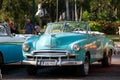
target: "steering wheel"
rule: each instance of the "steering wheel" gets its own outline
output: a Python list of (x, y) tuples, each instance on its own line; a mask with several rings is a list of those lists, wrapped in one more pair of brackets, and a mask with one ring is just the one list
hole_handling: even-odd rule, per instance
[(82, 28), (75, 28), (74, 31), (86, 31)]

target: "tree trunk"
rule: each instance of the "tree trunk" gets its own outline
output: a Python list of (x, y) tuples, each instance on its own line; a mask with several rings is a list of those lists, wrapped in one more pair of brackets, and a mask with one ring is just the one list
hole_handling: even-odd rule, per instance
[(82, 13), (83, 9), (81, 5), (80, 12), (80, 16), (79, 20), (81, 21), (82, 19)]
[(69, 20), (69, 4), (68, 0), (66, 0), (66, 12), (67, 20)]
[(78, 21), (78, 17), (77, 10), (76, 0), (75, 1), (75, 21)]
[(56, 21), (58, 21), (58, 8), (59, 10), (58, 5), (58, 0), (56, 2)]
[(74, 12), (75, 14), (74, 9), (74, 0), (73, 0), (72, 7), (72, 19), (74, 22), (74, 17), (75, 15)]
[(0, 0), (0, 11), (2, 7), (3, 0)]

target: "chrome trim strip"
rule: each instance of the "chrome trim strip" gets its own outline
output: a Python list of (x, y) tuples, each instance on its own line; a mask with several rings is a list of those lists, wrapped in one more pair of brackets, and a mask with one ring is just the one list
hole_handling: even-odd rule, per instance
[(69, 51), (64, 50), (34, 50), (36, 51), (32, 51), (31, 53), (44, 52), (54, 52), (65, 53)]
[[(36, 57), (66, 57), (68, 55), (64, 54), (56, 54), (52, 53), (54, 54), (46, 54), (48, 55), (42, 54), (35, 55), (29, 54), (25, 54), (25, 56)], [(77, 56), (77, 54), (71, 54), (68, 56)]]
[(69, 52), (65, 50), (38, 50), (36, 51), (32, 51), (31, 54), (34, 55), (44, 54), (44, 52), (46, 56), (47, 54), (50, 55), (51, 54), (52, 56), (52, 53), (59, 55), (58, 54), (62, 55), (60, 54), (65, 55), (69, 55)]

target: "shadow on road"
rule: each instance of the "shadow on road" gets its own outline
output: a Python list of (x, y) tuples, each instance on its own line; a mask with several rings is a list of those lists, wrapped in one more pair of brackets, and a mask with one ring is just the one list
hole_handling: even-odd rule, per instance
[(112, 79), (111, 80), (115, 79), (116, 80), (118, 77), (120, 80), (120, 64), (113, 64), (109, 67), (102, 67), (101, 64), (93, 64), (92, 63), (91, 68), (89, 75), (85, 77), (79, 76), (77, 74), (74, 67), (70, 67), (69, 70), (67, 67), (61, 68), (50, 68), (39, 70), (37, 75), (33, 76), (28, 75), (26, 71), (26, 67), (24, 66), (17, 66), (19, 65), (15, 66), (11, 65), (3, 66), (2, 68), (3, 78), (6, 79), (33, 79), (31, 80), (39, 79), (43, 80), (44, 79), (79, 79), (86, 80), (90, 79), (94, 80), (98, 79), (96, 80), (101, 80), (102, 77), (104, 79), (102, 80), (106, 80), (110, 79), (108, 80)]

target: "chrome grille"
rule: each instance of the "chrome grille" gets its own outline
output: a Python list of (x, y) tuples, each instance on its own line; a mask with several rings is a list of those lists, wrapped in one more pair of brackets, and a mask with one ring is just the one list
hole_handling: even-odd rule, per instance
[(68, 51), (54, 50), (43, 50), (41, 51), (34, 51), (33, 50), (32, 55), (26, 55), (28, 60), (76, 60), (76, 56), (77, 55), (68, 53)]

